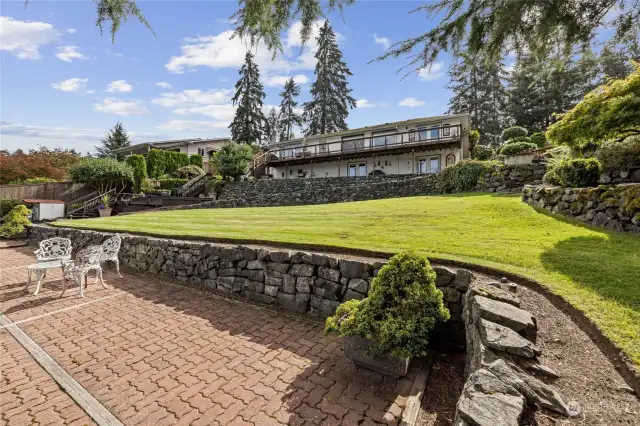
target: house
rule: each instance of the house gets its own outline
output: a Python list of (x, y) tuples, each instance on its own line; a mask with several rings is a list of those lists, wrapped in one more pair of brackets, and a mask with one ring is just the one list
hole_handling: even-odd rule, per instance
[(458, 114), (414, 119), (313, 136), (270, 144), (264, 160), (267, 174), (276, 179), (336, 177), (356, 177), (378, 175), (396, 175), (436, 173), (446, 166), (453, 164), (469, 157), (469, 141), (470, 119), (468, 114)]
[(185, 153), (190, 156), (196, 154), (203, 156), (204, 168), (206, 172), (210, 171), (209, 161), (212, 155), (232, 140), (229, 138), (224, 138), (206, 139), (196, 138), (194, 139), (185, 139), (147, 142), (113, 150), (112, 154), (124, 154), (128, 156), (134, 154), (145, 155), (152, 149), (158, 149)]

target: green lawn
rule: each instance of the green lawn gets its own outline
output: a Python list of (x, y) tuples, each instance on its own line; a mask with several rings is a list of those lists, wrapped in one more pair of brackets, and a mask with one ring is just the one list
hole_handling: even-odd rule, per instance
[(545, 284), (556, 293), (583, 311), (632, 359), (636, 366), (640, 366), (640, 236), (622, 234), (578, 225), (544, 214), (521, 202), (518, 196), (468, 195), (418, 197), (313, 206), (258, 208), (183, 210), (140, 214), (117, 217), (57, 222), (59, 226), (88, 227), (96, 229), (155, 233), (165, 235), (184, 235), (264, 240), (283, 242), (321, 244), (393, 252), (405, 249), (416, 249), (428, 255), (471, 262), (525, 275)]

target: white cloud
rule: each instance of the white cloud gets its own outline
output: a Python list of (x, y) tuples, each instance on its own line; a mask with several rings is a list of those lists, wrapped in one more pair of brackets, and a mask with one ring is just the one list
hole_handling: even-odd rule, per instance
[(179, 120), (171, 120), (158, 127), (159, 129), (177, 132), (213, 132), (225, 129), (228, 129), (229, 121), (201, 121)]
[(117, 92), (124, 93), (131, 92), (133, 87), (124, 80), (118, 80), (116, 81), (112, 81), (107, 87), (106, 91), (109, 92)]
[(72, 62), (74, 59), (79, 60), (84, 60), (89, 59), (77, 50), (81, 48), (77, 46), (61, 46), (57, 48), (56, 57), (60, 60), (66, 62)]
[(418, 73), (419, 78), (425, 81), (431, 81), (436, 80), (444, 76), (444, 72), (441, 71), (444, 64), (441, 62), (436, 62), (429, 67), (421, 69)]
[(30, 22), (15, 20), (9, 17), (0, 16), (0, 50), (4, 50), (9, 52), (21, 59), (37, 60), (41, 57), (39, 49), (43, 46), (52, 42), (58, 37), (58, 33), (51, 24), (40, 22)]
[(115, 114), (124, 116), (135, 115), (143, 115), (150, 114), (150, 111), (144, 106), (140, 100), (133, 100), (129, 101), (110, 97), (105, 99), (100, 103), (94, 104), (94, 110), (100, 112)]
[(372, 108), (386, 106), (386, 104), (382, 103), (373, 103), (366, 99), (361, 99), (356, 101), (356, 104), (357, 108)]
[(171, 84), (167, 82), (158, 82), (157, 81), (156, 86), (164, 89), (171, 89)]
[[(215, 35), (209, 35), (192, 38), (185, 38), (181, 47), (181, 55), (172, 57), (164, 67), (169, 71), (175, 73), (183, 73), (186, 68), (205, 66), (216, 69), (229, 68), (237, 69), (242, 66), (246, 52), (250, 50), (254, 54), (256, 62), (262, 72), (277, 71), (309, 70), (314, 68), (316, 62), (314, 55), (317, 49), (316, 38), (323, 21), (317, 21), (312, 30), (310, 38), (303, 47), (300, 37), (301, 22), (297, 21), (290, 28), (284, 39), (283, 53), (279, 53), (272, 60), (272, 54), (261, 41), (255, 46), (237, 37), (232, 38), (233, 30), (228, 30)], [(337, 32), (336, 37), (338, 41), (345, 39)]]
[(377, 44), (382, 45), (385, 50), (388, 49), (391, 43), (390, 39), (385, 37), (379, 37), (375, 34), (373, 35), (374, 39), (374, 42)]
[(70, 29), (66, 29), (65, 32), (69, 34), (73, 34), (77, 33), (77, 30), (73, 28), (68, 28)]
[(228, 89), (218, 89), (209, 91), (193, 90), (186, 90), (179, 92), (174, 92), (162, 93), (159, 97), (152, 100), (154, 104), (173, 109), (173, 113), (180, 115), (198, 114), (209, 116), (217, 120), (226, 121), (230, 121), (233, 117), (235, 113), (235, 108), (231, 103), (232, 90)]
[(76, 92), (84, 89), (88, 80), (87, 78), (72, 78), (56, 83), (52, 83), (51, 87), (55, 89), (67, 92)]
[[(268, 75), (264, 77), (263, 81), (266, 86), (276, 86), (280, 87), (284, 86), (287, 81), (292, 77), (284, 75)], [(310, 80), (306, 75), (302, 74), (294, 75), (293, 79), (296, 84), (307, 84)]]
[(412, 97), (407, 97), (399, 102), (398, 106), (413, 107), (418, 107), (423, 106), (426, 104), (425, 102)]
[(95, 90), (88, 90), (87, 89), (86, 94), (91, 94), (95, 93)]

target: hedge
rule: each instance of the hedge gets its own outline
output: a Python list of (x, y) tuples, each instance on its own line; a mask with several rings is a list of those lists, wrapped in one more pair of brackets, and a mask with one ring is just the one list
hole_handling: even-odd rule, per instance
[(556, 166), (547, 172), (543, 179), (545, 183), (567, 187), (589, 187), (597, 185), (602, 171), (602, 167), (599, 161), (595, 158), (568, 159), (562, 161)]
[(147, 154), (147, 170), (150, 177), (156, 179), (168, 174), (172, 174), (177, 170), (182, 167), (189, 165), (189, 157), (186, 153), (153, 149)]
[(192, 165), (197, 166), (201, 168), (203, 168), (203, 158), (202, 156), (198, 154), (194, 154), (194, 155), (189, 156), (189, 164)]

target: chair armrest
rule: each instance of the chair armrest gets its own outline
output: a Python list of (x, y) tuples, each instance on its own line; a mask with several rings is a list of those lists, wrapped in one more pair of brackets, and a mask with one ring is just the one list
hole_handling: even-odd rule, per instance
[(37, 259), (39, 260), (43, 257), (43, 253), (41, 249), (38, 249), (34, 251), (34, 253)]

